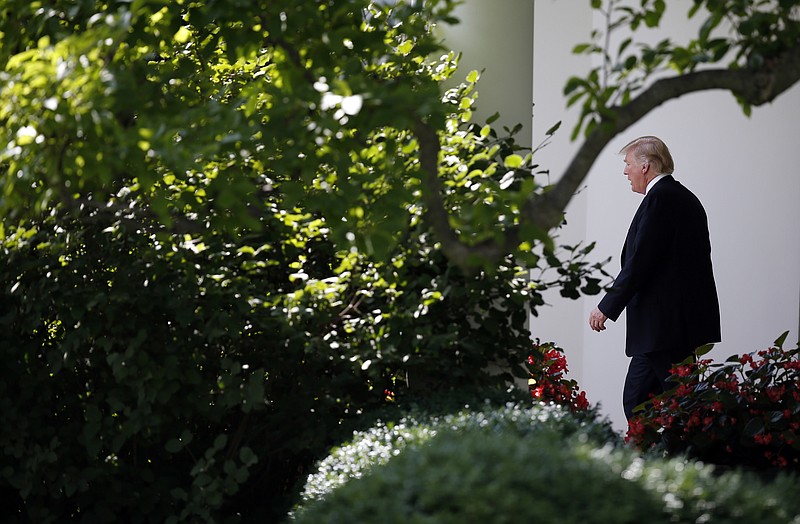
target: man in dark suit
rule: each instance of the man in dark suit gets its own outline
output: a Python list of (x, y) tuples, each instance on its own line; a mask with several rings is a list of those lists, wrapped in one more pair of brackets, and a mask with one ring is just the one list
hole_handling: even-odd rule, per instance
[(628, 177), (633, 191), (645, 195), (631, 223), (622, 252), (621, 269), (611, 288), (589, 316), (589, 325), (595, 331), (604, 331), (606, 319), (616, 321), (623, 310), (627, 309), (626, 353), (631, 359), (623, 391), (623, 404), (626, 417), (630, 419), (635, 407), (669, 388), (668, 378), (672, 366), (693, 354), (695, 349), (705, 344), (719, 342), (721, 338), (719, 303), (712, 269), (711, 250), (706, 212), (695, 195), (672, 177), (674, 162), (666, 145), (657, 137), (645, 136), (630, 142), (619, 152), (625, 154), (624, 174)]

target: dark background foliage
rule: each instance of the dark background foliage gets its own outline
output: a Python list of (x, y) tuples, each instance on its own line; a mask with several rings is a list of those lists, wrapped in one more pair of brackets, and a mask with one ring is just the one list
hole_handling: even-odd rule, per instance
[(195, 520), (275, 518), (284, 514), (308, 465), (350, 428), (356, 417), (386, 406), (388, 389), (399, 404), (407, 397), (435, 396), (454, 388), (508, 388), (512, 369), (520, 371), (530, 345), (524, 322), (531, 302), (539, 303), (539, 294), (515, 265), (468, 276), (447, 262), (431, 243), (429, 233), (410, 227), (389, 262), (376, 262), (363, 255), (336, 253), (327, 241), (320, 221), (308, 216), (289, 222), (277, 214), (258, 233), (228, 239), (212, 234), (203, 241), (167, 233), (135, 208), (124, 220), (93, 210), (81, 216), (53, 214), (26, 229), (9, 232), (4, 242), (0, 276), (3, 310), (0, 319), (0, 349), (4, 363), (0, 377), (4, 431), (1, 439), (0, 485), (18, 513), (38, 522), (91, 521), (163, 522), (167, 517)]

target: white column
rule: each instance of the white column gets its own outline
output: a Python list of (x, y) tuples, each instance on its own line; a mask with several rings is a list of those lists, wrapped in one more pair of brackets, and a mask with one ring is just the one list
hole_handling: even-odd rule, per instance
[(515, 139), (524, 146), (531, 144), (531, 120), (533, 64), (533, 0), (467, 0), (456, 8), (455, 16), (461, 20), (460, 24), (443, 28), (444, 42), (447, 47), (462, 53), (459, 71), (455, 80), (462, 81), (471, 70), (483, 71), (478, 87), (478, 97), (473, 119), (480, 124), (497, 111), (502, 117), (493, 125), (500, 129), (504, 126), (511, 128), (520, 122), (524, 126)]

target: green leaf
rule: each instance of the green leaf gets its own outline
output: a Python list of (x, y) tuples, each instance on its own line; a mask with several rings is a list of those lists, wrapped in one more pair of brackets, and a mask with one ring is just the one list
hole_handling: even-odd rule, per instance
[(188, 430), (184, 430), (181, 434), (180, 439), (181, 443), (185, 446), (189, 444), (193, 441), (193, 437), (192, 433)]
[(496, 121), (500, 118), (500, 112), (496, 112), (486, 119), (486, 125), (490, 125)]
[(258, 463), (258, 458), (256, 454), (252, 450), (252, 449), (246, 446), (244, 446), (240, 449), (239, 456), (242, 463), (248, 466)]
[(602, 289), (600, 285), (600, 279), (591, 278), (587, 277), (585, 286), (582, 287), (581, 290), (584, 294), (591, 295), (595, 295), (599, 293)]
[(577, 45), (573, 47), (572, 52), (574, 54), (579, 54), (583, 53), (588, 49), (592, 48), (594, 44), (587, 43), (583, 43)]
[(695, 351), (695, 355), (698, 357), (702, 356), (708, 353), (714, 348), (714, 344), (712, 343), (713, 344), (708, 344), (698, 347)]
[(699, 34), (700, 41), (703, 42), (707, 41), (712, 30), (717, 27), (722, 20), (724, 15), (720, 12), (715, 12), (705, 21), (701, 27)]
[(165, 445), (166, 451), (173, 454), (178, 453), (182, 448), (183, 450), (183, 445), (179, 439), (175, 438), (169, 440)]
[(221, 434), (216, 437), (216, 438), (213, 445), (213, 449), (218, 451), (224, 449), (227, 444), (228, 438), (229, 437), (225, 434)]
[(587, 82), (583, 79), (578, 77), (572, 76), (567, 81), (563, 90), (563, 95), (568, 95), (574, 91), (579, 87), (585, 87)]
[(788, 329), (774, 341), (774, 345), (778, 348), (782, 348), (785, 341), (789, 333)]
[(742, 432), (743, 436), (747, 437), (751, 439), (756, 435), (761, 433), (765, 430), (764, 424), (762, 420), (758, 418), (753, 418), (746, 424)]
[(617, 53), (617, 54), (621, 56), (630, 44), (632, 43), (633, 39), (631, 38), (626, 38), (619, 46)]
[(512, 154), (504, 157), (504, 167), (511, 169), (516, 169), (522, 166), (524, 161), (523, 157), (517, 154)]
[(412, 41), (408, 40), (399, 45), (397, 49), (399, 53), (403, 55), (407, 55), (411, 52), (414, 47), (414, 45)]
[(656, 11), (648, 11), (645, 15), (644, 19), (645, 23), (648, 28), (653, 28), (658, 27), (661, 17), (662, 12)]
[(562, 122), (560, 121), (559, 121), (546, 131), (545, 135), (548, 136), (552, 136), (560, 127)]

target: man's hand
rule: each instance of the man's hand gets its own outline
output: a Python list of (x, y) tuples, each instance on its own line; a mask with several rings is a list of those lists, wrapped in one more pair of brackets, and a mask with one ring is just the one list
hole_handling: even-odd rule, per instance
[(590, 314), (589, 319), (589, 325), (591, 329), (597, 332), (601, 331), (606, 330), (605, 323), (608, 318), (605, 314), (603, 314), (596, 306)]

